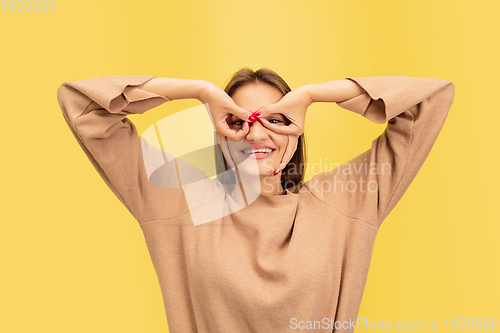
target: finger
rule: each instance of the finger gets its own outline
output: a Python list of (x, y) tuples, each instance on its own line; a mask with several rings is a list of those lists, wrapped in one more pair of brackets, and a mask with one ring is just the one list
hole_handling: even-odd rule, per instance
[(239, 107), (235, 104), (233, 102), (234, 107), (230, 110), (230, 113), (245, 121), (250, 121), (249, 116), (252, 115), (252, 112), (250, 112), (244, 109)]
[(250, 128), (249, 123), (245, 121), (241, 129), (237, 130), (232, 129), (227, 126), (222, 129), (221, 132), (223, 134), (229, 139), (233, 141), (240, 141), (244, 139), (249, 132)]
[[(291, 135), (299, 135), (303, 133), (304, 127), (305, 117), (305, 113), (306, 109), (303, 116), (299, 109), (291, 113), (290, 106), (284, 105), (282, 101), (265, 106), (260, 108), (261, 114), (257, 119), (266, 119), (269, 115), (274, 114), (280, 114), (288, 120), (289, 122), (286, 127), (282, 125), (274, 124), (266, 122), (266, 127), (274, 129), (277, 133)], [(297, 113), (296, 115), (293, 113)]]
[(225, 119), (224, 122), (216, 126), (216, 132), (222, 135), (227, 137), (229, 139), (235, 141), (240, 141), (248, 134), (249, 130), (249, 126), (248, 122), (244, 122), (242, 128), (238, 130), (229, 127), (229, 125)]
[(248, 134), (250, 130), (249, 122), (245, 121), (243, 124), (242, 129), (236, 132), (235, 138), (238, 142), (239, 141), (245, 138)]
[(282, 159), (280, 163), (272, 175), (276, 175), (284, 169), (295, 153), (298, 142), (298, 136), (293, 135), (289, 135), (288, 138), (288, 143), (285, 149)]
[(274, 124), (269, 122), (267, 119), (261, 117), (257, 117), (258, 121), (265, 127), (274, 132), (279, 134), (290, 135), (298, 135), (302, 134), (302, 130), (295, 123), (291, 123), (287, 126)]
[(265, 117), (271, 114), (276, 113), (281, 113), (277, 107), (276, 109), (276, 105), (280, 102), (261, 107), (258, 111), (261, 111), (261, 117)]

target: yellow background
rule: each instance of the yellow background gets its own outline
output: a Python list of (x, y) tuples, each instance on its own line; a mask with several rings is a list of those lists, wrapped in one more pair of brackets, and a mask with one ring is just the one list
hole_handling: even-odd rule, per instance
[[(73, 137), (64, 120), (55, 96), (60, 83), (99, 76), (132, 74), (210, 80), (222, 88), (231, 74), (242, 66), (269, 67), (282, 75), (291, 87), (349, 77), (399, 75), (448, 79), (456, 85), (455, 99), (441, 134), (417, 177), (396, 208), (384, 222), (377, 237), (367, 283), (358, 317), (374, 321), (424, 321), (440, 319), (440, 331), (445, 331), (444, 318), (500, 318), (499, 256), (498, 169), (499, 108), (497, 103), (499, 4), (495, 1), (422, 0), (418, 1), (313, 1), (138, 1), (56, 0), (54, 12), (0, 11), (1, 46), (0, 63), (2, 171), (0, 253), (0, 332), (107, 332), (168, 332), (159, 285), (139, 225), (100, 178)], [(310, 164), (323, 159), (342, 163), (368, 149), (386, 125), (377, 125), (334, 104), (320, 103), (311, 105), (305, 122)], [(169, 102), (147, 113), (130, 117), (141, 133), (155, 121), (177, 111), (200, 104), (195, 100)]]

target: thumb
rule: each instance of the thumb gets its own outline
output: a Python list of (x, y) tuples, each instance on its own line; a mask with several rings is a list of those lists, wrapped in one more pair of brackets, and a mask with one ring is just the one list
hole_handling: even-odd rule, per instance
[(274, 104), (267, 105), (260, 108), (258, 111), (259, 111), (260, 109), (261, 113), (259, 117), (265, 117), (271, 114), (275, 113), (279, 113), (281, 112), (277, 111), (276, 104), (278, 103), (274, 103)]

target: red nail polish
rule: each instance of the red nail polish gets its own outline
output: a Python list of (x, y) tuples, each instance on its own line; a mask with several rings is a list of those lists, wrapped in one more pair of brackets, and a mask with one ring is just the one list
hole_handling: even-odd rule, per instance
[(257, 118), (257, 121), (261, 123), (263, 126), (263, 123), (260, 118)]
[(254, 122), (258, 120), (258, 118), (257, 117), (263, 113), (259, 110), (258, 110), (254, 112), (250, 115), (249, 115), (248, 119), (252, 122)]

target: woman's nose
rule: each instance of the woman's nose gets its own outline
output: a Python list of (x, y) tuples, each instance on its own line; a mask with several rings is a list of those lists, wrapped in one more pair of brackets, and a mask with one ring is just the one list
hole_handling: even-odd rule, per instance
[(246, 137), (248, 141), (255, 141), (257, 142), (262, 140), (266, 138), (268, 134), (266, 129), (260, 122), (256, 121), (257, 122), (251, 122), (249, 127), (249, 131)]

